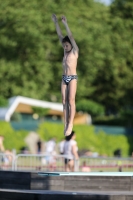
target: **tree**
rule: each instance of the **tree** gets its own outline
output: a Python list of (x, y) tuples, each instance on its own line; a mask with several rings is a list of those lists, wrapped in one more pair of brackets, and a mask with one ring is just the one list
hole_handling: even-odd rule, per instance
[(22, 95), (26, 96), (39, 98), (43, 99), (48, 93), (47, 92), (49, 89), (49, 82), (52, 78), (50, 71), (49, 61), (45, 59), (47, 54), (47, 47), (49, 43), (47, 43), (44, 33), (47, 27), (43, 28), (44, 24), (43, 19), (40, 14), (38, 8), (38, 4), (36, 0), (27, 2), (26, 0), (20, 0), (19, 2), (15, 0), (11, 2), (7, 0), (2, 3), (0, 11), (0, 21), (1, 26), (0, 33), (1, 37), (0, 42), (0, 53), (1, 57), (0, 62), (1, 70), (0, 81), (2, 85), (0, 92), (2, 94), (6, 97), (10, 97), (14, 95)]
[(132, 36), (133, 23), (132, 19), (133, 15), (133, 2), (130, 0), (125, 0), (119, 1), (121, 0), (114, 0), (110, 8), (111, 15), (112, 19), (111, 21), (112, 31), (111, 38), (113, 46), (113, 50), (115, 54), (115, 59), (113, 63), (113, 64), (116, 69), (118, 83), (119, 87), (121, 84), (121, 90), (118, 91), (121, 92), (122, 95), (120, 99), (119, 97), (119, 105), (133, 105), (132, 99), (133, 97), (132, 91), (133, 89), (132, 81), (133, 77), (133, 34)]
[(4, 97), (0, 95), (0, 107), (6, 107), (8, 104), (8, 102)]
[(113, 0), (112, 4), (111, 5), (111, 13), (116, 16), (118, 16), (124, 19), (130, 19), (130, 21), (133, 17), (133, 1), (131, 0)]
[[(51, 13), (56, 13), (59, 20), (62, 14), (67, 16), (68, 23), (71, 29), (75, 39), (79, 47), (80, 52), (77, 70), (78, 74), (78, 79), (77, 102), (83, 99), (90, 99), (105, 106), (107, 110), (112, 109), (117, 110), (127, 103), (132, 105), (132, 101), (133, 95), (132, 91), (133, 67), (133, 50), (132, 46), (133, 42), (132, 29), (133, 29), (132, 14), (132, 9), (133, 5), (131, 0), (115, 0), (110, 7), (91, 0), (82, 1), (70, 0), (55, 1), (51, 0), (47, 1), (41, 0), (34, 0), (30, 1), (22, 0), (19, 1), (15, 0), (12, 1), (6, 0), (2, 2), (0, 9), (0, 67), (1, 71), (0, 76), (0, 83), (3, 87), (0, 87), (0, 93), (3, 97), (8, 98), (12, 96), (19, 95), (27, 96), (33, 98), (57, 101), (61, 101), (60, 86), (62, 71), (61, 60), (63, 56), (63, 51), (58, 39), (51, 17)], [(66, 32), (61, 22), (59, 21), (63, 34), (66, 35)]]

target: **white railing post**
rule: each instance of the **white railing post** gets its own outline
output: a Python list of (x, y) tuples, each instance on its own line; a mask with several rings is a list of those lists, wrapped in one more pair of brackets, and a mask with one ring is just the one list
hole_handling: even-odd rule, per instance
[(75, 159), (74, 160), (74, 170), (75, 172), (79, 171), (79, 164), (80, 160), (78, 159), (79, 160)]

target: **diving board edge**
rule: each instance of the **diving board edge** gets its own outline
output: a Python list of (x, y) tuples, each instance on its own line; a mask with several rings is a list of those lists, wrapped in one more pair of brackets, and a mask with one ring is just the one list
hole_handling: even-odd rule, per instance
[(90, 173), (84, 172), (38, 172), (38, 175), (43, 176), (124, 176), (133, 177), (133, 172), (88, 172)]

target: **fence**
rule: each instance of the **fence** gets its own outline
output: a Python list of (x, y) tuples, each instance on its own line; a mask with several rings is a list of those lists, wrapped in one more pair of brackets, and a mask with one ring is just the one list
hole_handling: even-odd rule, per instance
[[(58, 155), (38, 154), (20, 154), (16, 155), (0, 153), (0, 169), (2, 170), (6, 170), (27, 171), (65, 171), (64, 160), (65, 155)], [(133, 171), (133, 159), (131, 158), (121, 158), (111, 157), (113, 158), (105, 157), (93, 157), (81, 156), (77, 162), (75, 159), (75, 171), (89, 172), (90, 171), (111, 171), (109, 172), (114, 171), (114, 172), (119, 171), (125, 171), (123, 172)]]
[(14, 165), (13, 163), (14, 169), (15, 170), (25, 170), (30, 171), (28, 170), (37, 171), (64, 171), (64, 156), (60, 155), (41, 154), (18, 154), (14, 160)]
[(104, 172), (112, 171), (116, 172), (117, 171), (121, 171), (128, 172), (133, 171), (133, 158), (125, 158), (109, 157), (98, 157), (94, 158), (94, 157), (83, 156), (78, 160), (80, 161), (79, 166), (79, 171), (106, 171)]

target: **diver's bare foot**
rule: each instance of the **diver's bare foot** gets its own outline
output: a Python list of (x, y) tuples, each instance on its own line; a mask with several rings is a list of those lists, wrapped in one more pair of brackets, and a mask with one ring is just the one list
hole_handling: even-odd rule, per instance
[(67, 129), (65, 133), (65, 136), (69, 136), (71, 133), (73, 128), (73, 124), (70, 124), (69, 122)]

